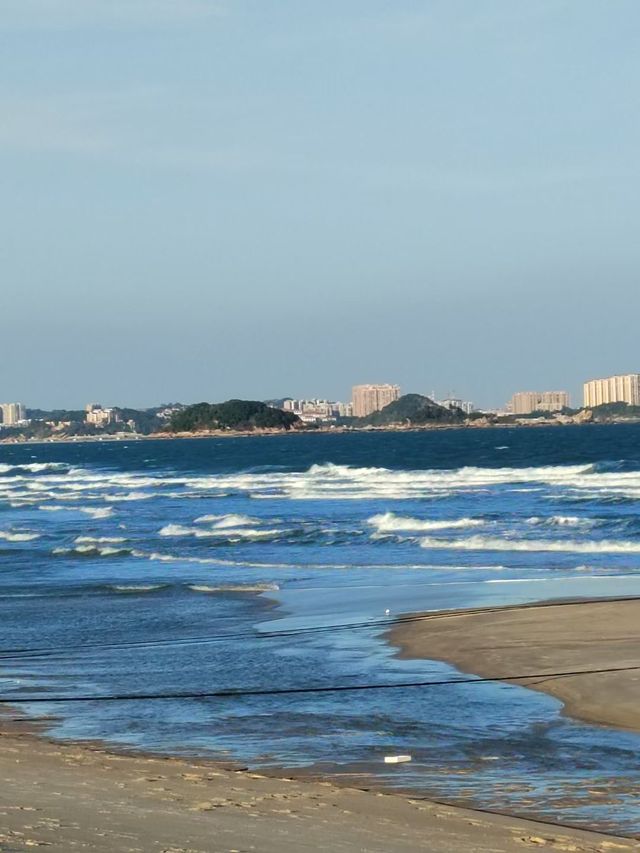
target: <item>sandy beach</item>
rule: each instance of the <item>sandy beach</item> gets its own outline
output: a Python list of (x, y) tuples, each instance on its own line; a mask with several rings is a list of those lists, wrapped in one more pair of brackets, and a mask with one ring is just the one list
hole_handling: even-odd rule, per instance
[[(424, 619), (397, 624), (388, 634), (389, 641), (399, 648), (399, 657), (447, 661), (465, 673), (502, 680), (512, 675), (640, 666), (640, 600), (604, 600), (547, 603), (509, 608), (424, 614)], [(517, 683), (555, 696), (563, 702), (565, 714), (587, 721), (635, 730), (640, 729), (640, 669), (628, 671), (524, 680)]]
[(393, 794), (342, 787), (324, 781), (271, 777), (228, 768), (209, 761), (117, 754), (98, 746), (54, 743), (18, 723), (4, 725), (0, 740), (0, 852), (9, 853), (41, 847), (61, 853), (77, 850), (105, 853), (217, 853), (331, 851), (338, 853), (408, 853), (412, 851), (497, 853), (540, 849), (608, 853), (640, 850), (640, 842), (457, 808)]

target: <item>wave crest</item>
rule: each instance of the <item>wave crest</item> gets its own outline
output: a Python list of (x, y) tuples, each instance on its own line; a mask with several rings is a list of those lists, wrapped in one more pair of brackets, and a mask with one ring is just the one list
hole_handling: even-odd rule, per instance
[(597, 541), (547, 540), (531, 540), (527, 539), (517, 540), (495, 537), (474, 536), (460, 539), (443, 539), (426, 537), (421, 540), (421, 547), (428, 549), (445, 549), (475, 551), (512, 551), (582, 553), (625, 554), (640, 553), (640, 542), (624, 541), (611, 541), (607, 540)]
[(440, 530), (468, 528), (483, 526), (485, 522), (480, 519), (466, 518), (444, 520), (426, 520), (409, 517), (400, 516), (390, 512), (373, 516), (366, 522), (377, 529), (378, 533), (434, 531)]

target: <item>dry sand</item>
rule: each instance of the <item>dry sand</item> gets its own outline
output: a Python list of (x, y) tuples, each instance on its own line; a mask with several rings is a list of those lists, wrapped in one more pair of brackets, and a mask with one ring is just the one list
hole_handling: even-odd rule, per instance
[(409, 853), (416, 850), (437, 853), (496, 853), (537, 850), (612, 853), (640, 850), (640, 842), (466, 810), (397, 795), (339, 787), (327, 782), (277, 778), (226, 769), (212, 762), (115, 754), (96, 746), (53, 743), (26, 730), (21, 735), (19, 723), (0, 735), (0, 851), (6, 853), (42, 847), (57, 853), (80, 851), (107, 853), (218, 853), (330, 851), (336, 853)]
[[(399, 655), (406, 658), (424, 658), (449, 662), (464, 672), (505, 681), (509, 675), (633, 666), (640, 666), (640, 600), (605, 600), (545, 603), (508, 608), (428, 614), (418, 621), (397, 624), (387, 635), (390, 642), (401, 649)], [(517, 682), (555, 696), (563, 702), (567, 714), (587, 721), (640, 731), (640, 669), (623, 672), (537, 679)]]

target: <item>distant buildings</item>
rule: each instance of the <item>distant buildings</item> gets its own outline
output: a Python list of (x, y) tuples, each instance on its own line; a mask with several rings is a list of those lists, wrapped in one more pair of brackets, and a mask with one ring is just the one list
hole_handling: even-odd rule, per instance
[(350, 403), (344, 403), (337, 401), (330, 401), (322, 399), (285, 399), (282, 408), (295, 414), (304, 422), (309, 423), (330, 423), (335, 421), (339, 417), (352, 417), (352, 407)]
[(26, 421), (26, 410), (24, 405), (20, 403), (4, 403), (0, 405), (0, 410), (2, 417), (2, 426), (14, 426)]
[(92, 403), (85, 406), (86, 416), (86, 422), (93, 425), (100, 427), (106, 426), (112, 423), (116, 423), (120, 421), (120, 416), (117, 410), (113, 408), (103, 408), (99, 403)]
[(634, 406), (640, 406), (640, 374), (626, 374), (600, 379), (590, 380), (584, 384), (584, 408), (591, 408), (605, 404), (622, 402)]
[(511, 413), (517, 415), (523, 415), (530, 414), (537, 411), (546, 412), (554, 412), (559, 411), (570, 406), (570, 398), (568, 393), (564, 391), (551, 391), (539, 392), (528, 391), (524, 392), (518, 392), (513, 395), (509, 404)]
[(464, 401), (458, 398), (448, 398), (444, 400), (436, 401), (440, 405), (450, 410), (456, 408), (461, 410), (467, 415), (476, 410), (474, 404), (470, 401)]
[(353, 417), (365, 417), (383, 408), (396, 400), (400, 398), (400, 389), (399, 385), (381, 384), (354, 385), (352, 393)]

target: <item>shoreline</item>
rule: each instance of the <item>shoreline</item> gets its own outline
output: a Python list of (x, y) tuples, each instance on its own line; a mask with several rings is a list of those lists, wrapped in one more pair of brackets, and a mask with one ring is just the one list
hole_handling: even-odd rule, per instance
[(382, 853), (408, 853), (415, 850), (449, 853), (467, 850), (477, 853), (503, 853), (541, 849), (603, 853), (610, 850), (640, 851), (638, 839), (458, 806), (401, 792), (385, 791), (366, 781), (366, 785), (324, 779), (312, 770), (290, 774), (286, 769), (252, 772), (236, 762), (150, 753), (125, 748), (115, 749), (100, 742), (57, 741), (44, 733), (45, 721), (25, 720), (14, 722), (0, 714), (0, 770), (4, 782), (0, 794), (0, 850), (6, 853), (41, 846), (63, 853), (77, 849), (106, 853), (161, 850), (165, 853), (254, 850), (264, 853), (297, 853), (301, 850)]
[[(406, 853), (424, 850), (433, 853), (503, 853), (541, 849), (587, 853), (640, 852), (640, 838), (546, 821), (543, 816), (527, 818), (441, 800), (376, 779), (374, 765), (333, 769), (330, 765), (293, 769), (278, 765), (253, 771), (236, 760), (156, 752), (99, 741), (58, 740), (47, 732), (55, 717), (27, 718), (17, 708), (0, 705), (0, 773), (4, 783), (0, 792), (0, 852), (9, 853), (43, 845), (59, 853), (70, 853), (75, 849), (97, 853), (136, 853), (161, 850), (165, 853), (201, 853), (257, 850), (261, 853), (293, 853), (322, 850), (344, 853)], [(469, 630), (468, 620), (524, 615), (536, 619), (542, 612), (557, 618), (553, 609), (566, 606), (567, 602), (543, 602), (511, 607), (430, 613), (424, 622), (397, 623), (384, 637), (399, 646), (398, 631), (438, 632), (449, 646), (452, 632), (471, 637), (477, 651), (477, 632)], [(597, 606), (640, 605), (637, 599), (572, 601), (569, 610)], [(416, 657), (416, 639), (403, 638), (401, 657)], [(429, 647), (429, 659), (444, 659)], [(547, 687), (530, 685), (549, 693)]]
[[(598, 599), (545, 602), (508, 607), (412, 614), (420, 621), (395, 624), (385, 635), (385, 639), (397, 649), (397, 656), (404, 659), (421, 658), (440, 661), (453, 665), (461, 672), (521, 686), (551, 695), (563, 703), (562, 714), (578, 720), (638, 732), (640, 726), (640, 600), (631, 598), (617, 599)], [(509, 676), (537, 673), (570, 672), (635, 666), (635, 670), (543, 678), (539, 676), (509, 681)]]
[(287, 436), (333, 435), (392, 433), (415, 433), (457, 430), (471, 430), (540, 429), (548, 427), (574, 427), (597, 426), (640, 425), (639, 419), (621, 419), (603, 422), (591, 421), (565, 423), (554, 421), (539, 423), (463, 423), (459, 424), (393, 425), (374, 427), (343, 427), (339, 426), (319, 427), (314, 429), (266, 430), (213, 430), (184, 433), (157, 433), (147, 434), (137, 433), (113, 435), (72, 436), (40, 438), (0, 438), (0, 447), (70, 444), (136, 442), (143, 441), (192, 440), (214, 438), (257, 438)]

